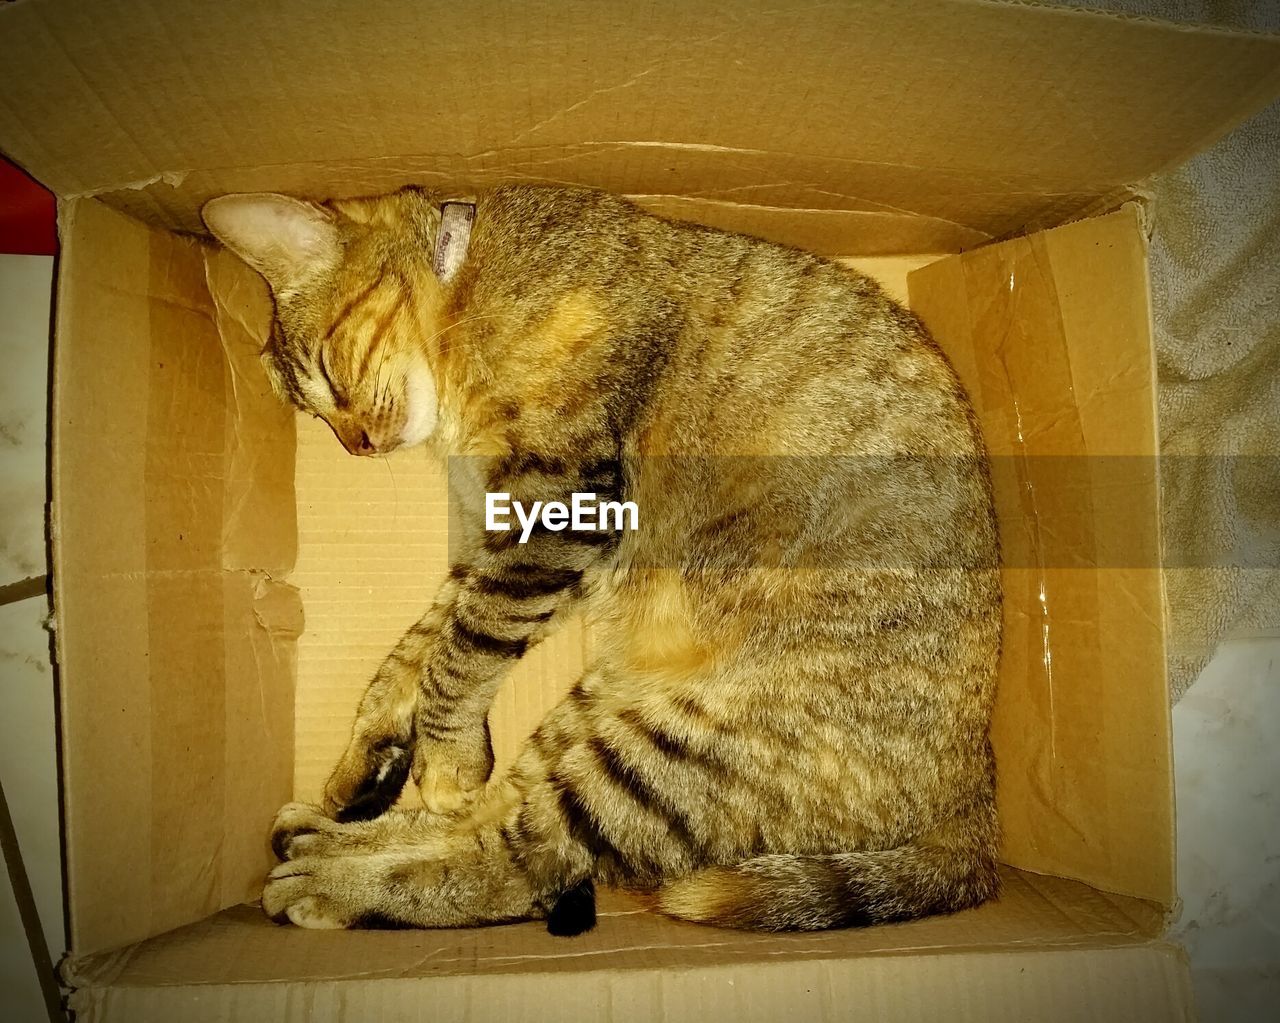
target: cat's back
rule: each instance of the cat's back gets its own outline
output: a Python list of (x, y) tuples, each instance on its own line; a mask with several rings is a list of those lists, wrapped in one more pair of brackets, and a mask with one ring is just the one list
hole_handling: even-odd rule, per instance
[(652, 345), (651, 359), (663, 365), (663, 386), (653, 397), (661, 405), (666, 434), (698, 439), (700, 450), (746, 453), (916, 452), (966, 454), (979, 450), (967, 402), (952, 370), (920, 322), (865, 275), (807, 252), (744, 235), (657, 218), (620, 197), (587, 189), (512, 186), (493, 193), (501, 228), (516, 253), (506, 271), (554, 293), (588, 291), (607, 319), (629, 334), (629, 345)]

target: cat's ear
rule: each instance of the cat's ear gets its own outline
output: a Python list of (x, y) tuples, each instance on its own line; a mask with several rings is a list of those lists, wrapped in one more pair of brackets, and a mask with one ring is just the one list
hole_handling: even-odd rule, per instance
[(335, 214), (325, 207), (287, 196), (270, 193), (228, 194), (210, 201), (202, 208), (202, 219), (214, 236), (265, 277), (277, 295), (295, 290), (317, 275), (332, 269), (341, 258), (342, 246)]

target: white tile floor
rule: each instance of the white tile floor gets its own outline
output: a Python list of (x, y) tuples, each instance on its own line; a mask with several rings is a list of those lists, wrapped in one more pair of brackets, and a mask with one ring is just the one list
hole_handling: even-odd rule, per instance
[[(44, 630), (45, 601), (40, 597), (0, 608), (0, 778), (11, 813), (52, 961), (56, 962), (65, 948), (62, 910), (53, 688), (48, 652), (48, 637)], [(16, 1022), (45, 1019), (43, 1004), (14, 896), (6, 878), (0, 874), (0, 1019)]]
[(1174, 934), (1188, 949), (1202, 1023), (1239, 1023), (1280, 1019), (1280, 637), (1228, 640), (1173, 712), (1178, 813), (1178, 875), (1183, 911)]
[[(52, 957), (56, 960), (64, 949), (59, 837), (53, 683), (42, 596), (0, 607), (0, 775)], [(45, 453), (49, 315), (53, 259), (49, 257), (0, 255), (0, 426), (0, 584), (45, 574), (44, 526), (46, 458)], [(44, 1019), (44, 1010), (14, 898), (6, 878), (0, 883), (0, 1019), (19, 1021)]]

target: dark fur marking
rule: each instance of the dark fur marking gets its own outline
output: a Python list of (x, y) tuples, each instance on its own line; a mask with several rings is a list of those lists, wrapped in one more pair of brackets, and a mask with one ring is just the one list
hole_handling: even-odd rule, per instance
[(510, 622), (523, 624), (540, 624), (549, 621), (557, 613), (553, 610), (526, 614), (512, 614), (504, 616)]
[[(520, 545), (520, 538), (522, 531), (520, 527), (514, 526), (510, 529), (503, 531), (487, 531), (481, 541), (486, 551), (495, 554), (504, 554)], [(533, 531), (537, 529), (536, 523)]]
[(407, 301), (407, 294), (402, 290), (398, 292), (396, 301), (388, 312), (378, 321), (373, 330), (356, 374), (356, 379), (364, 379), (372, 361), (372, 357), (385, 340), (385, 335)]
[(621, 463), (614, 459), (607, 459), (585, 465), (581, 471), (582, 491), (595, 493), (601, 501), (621, 501), (623, 494)]
[(505, 531), (487, 532), (483, 540), (484, 547), (492, 553), (501, 554), (519, 547), (532, 551), (541, 548), (549, 558), (555, 556), (558, 547), (562, 550), (564, 545), (607, 545), (617, 541), (616, 532), (605, 529), (573, 530), (567, 525), (560, 529), (550, 529), (539, 516), (528, 528), (513, 528)]
[(598, 820), (567, 781), (552, 773), (548, 779), (557, 792), (560, 814), (570, 837), (598, 859), (609, 858), (625, 871), (629, 871), (627, 860), (621, 853), (604, 835)]
[(621, 473), (621, 462), (616, 458), (604, 458), (596, 461), (584, 464), (580, 469), (580, 475), (584, 482), (598, 486), (609, 486), (616, 487)]
[(532, 474), (554, 477), (561, 477), (567, 474), (567, 466), (563, 458), (548, 456), (536, 452), (522, 451), (511, 454), (500, 460), (493, 468), (489, 478), (495, 483), (509, 480)]
[(428, 666), (419, 679), (418, 688), (420, 694), (427, 695), (446, 702), (453, 702), (449, 691), (438, 676), (444, 675), (443, 665), (438, 664)]
[(306, 406), (298, 378), (295, 358), (285, 356), (281, 350), (281, 346), (273, 344), (268, 347), (267, 352), (281, 379), (283, 387), (291, 402), (300, 409)]
[(382, 282), (386, 275), (388, 269), (384, 266), (376, 279), (365, 289), (353, 297), (342, 307), (321, 338), (322, 342), (331, 338), (337, 329), (352, 312), (372, 295)]
[(521, 810), (516, 819), (516, 826), (517, 838), (520, 844), (525, 846), (536, 844), (536, 838), (531, 828), (527, 819), (527, 808)]
[(551, 935), (561, 937), (571, 937), (590, 931), (596, 925), (596, 905), (594, 883), (588, 878), (559, 894), (547, 917), (547, 930)]
[(340, 824), (374, 819), (380, 816), (394, 805), (409, 776), (412, 760), (411, 748), (394, 744), (386, 744), (373, 749), (376, 759), (374, 768), (361, 782), (352, 800), (338, 811), (335, 818)]
[(627, 708), (619, 712), (618, 717), (669, 759), (704, 767), (711, 772), (722, 777), (728, 774), (728, 769), (724, 763), (708, 751), (695, 749), (689, 744), (666, 731), (660, 727), (645, 720), (641, 714), (633, 708)]
[(272, 850), (277, 859), (284, 863), (288, 858), (287, 851), (289, 843), (296, 837), (311, 834), (315, 834), (317, 829), (305, 827), (289, 830), (282, 829), (274, 832), (271, 837), (271, 844)]
[(415, 723), (415, 730), (418, 736), (437, 742), (446, 740), (457, 730), (453, 727), (438, 721), (429, 722), (420, 720)]
[(602, 769), (616, 787), (625, 792), (639, 805), (649, 813), (663, 820), (672, 836), (688, 849), (694, 852), (700, 848), (700, 844), (690, 830), (685, 815), (646, 783), (634, 767), (624, 761), (620, 753), (598, 736), (594, 736), (588, 743)]
[(494, 636), (488, 633), (474, 630), (455, 619), (452, 624), (453, 636), (458, 645), (473, 651), (490, 656), (511, 659), (517, 659), (523, 656), (527, 648), (528, 642), (526, 638), (521, 638), (510, 640)]
[(409, 929), (415, 929), (415, 925), (377, 911), (371, 911), (360, 916), (349, 924), (349, 929), (402, 930)]
[(545, 762), (551, 763), (563, 751), (563, 742), (555, 740), (544, 727), (539, 727), (532, 734), (530, 738), (530, 745)]
[(619, 539), (618, 534), (610, 529), (572, 530), (566, 529), (561, 535), (564, 542), (578, 545), (606, 547), (616, 545)]
[(327, 361), (321, 348), (316, 360), (322, 376), (334, 400), (335, 406), (339, 409), (347, 409), (350, 405), (350, 401), (346, 394), (338, 389), (327, 367)]
[(555, 569), (533, 564), (517, 563), (501, 569), (501, 575), (480, 575), (476, 577), (477, 589), (482, 593), (504, 596), (513, 599), (528, 599), (548, 596), (580, 584), (583, 574), (580, 570), (568, 569)]
[(701, 723), (712, 723), (711, 716), (699, 702), (686, 694), (680, 694), (672, 699), (673, 705), (687, 716)]

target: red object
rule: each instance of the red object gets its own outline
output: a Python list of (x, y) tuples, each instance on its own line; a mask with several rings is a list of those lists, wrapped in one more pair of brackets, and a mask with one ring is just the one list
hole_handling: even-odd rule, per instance
[(54, 255), (57, 249), (56, 206), (54, 195), (9, 161), (0, 158), (0, 253), (38, 255)]

